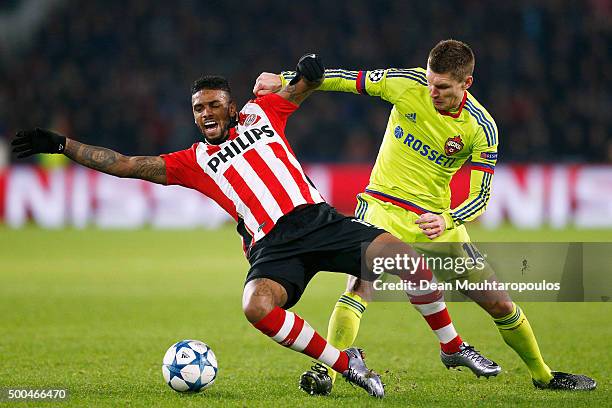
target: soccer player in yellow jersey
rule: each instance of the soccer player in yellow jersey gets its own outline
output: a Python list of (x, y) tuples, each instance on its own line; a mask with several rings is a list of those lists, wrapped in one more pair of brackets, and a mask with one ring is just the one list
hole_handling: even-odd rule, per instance
[[(426, 69), (382, 69), (370, 71), (354, 71), (339, 69), (328, 69), (319, 90), (349, 92), (380, 97), (393, 105), (379, 152), (366, 190), (358, 196), (356, 217), (381, 227), (414, 246), (426, 255), (434, 248), (427, 242), (468, 243), (447, 248), (462, 248), (467, 252), (473, 251), (464, 223), (474, 220), (485, 211), (490, 195), (491, 182), (497, 160), (498, 130), (492, 117), (468, 90), (473, 83), (474, 55), (468, 44), (453, 40), (440, 41), (430, 52)], [(535, 386), (539, 388), (571, 390), (595, 389), (595, 381), (585, 376), (551, 371), (542, 358), (535, 336), (525, 314), (505, 292), (467, 291), (466, 295), (476, 302), (491, 315), (503, 339), (525, 362)], [(372, 285), (353, 277), (335, 307), (329, 323), (328, 339), (335, 347), (346, 348), (352, 344), (358, 332), (360, 319), (371, 296)], [(450, 179), (467, 160), (471, 160), (470, 190), (469, 197), (454, 209), (450, 209)], [(275, 91), (296, 75), (293, 71), (280, 74), (262, 73), (255, 83), (254, 92), (259, 95)], [(448, 367), (466, 365), (478, 374), (467, 362), (472, 358), (483, 358), (470, 346), (462, 342), (460, 352), (449, 354), (441, 349), (441, 360)], [(326, 393), (325, 375), (318, 371), (305, 373), (302, 378), (302, 388), (311, 393)], [(442, 301), (435, 309), (419, 310), (439, 338), (435, 317), (439, 311), (446, 308)], [(441, 271), (433, 270), (440, 282), (454, 278)], [(466, 277), (470, 279), (495, 278), (488, 268), (485, 276)]]

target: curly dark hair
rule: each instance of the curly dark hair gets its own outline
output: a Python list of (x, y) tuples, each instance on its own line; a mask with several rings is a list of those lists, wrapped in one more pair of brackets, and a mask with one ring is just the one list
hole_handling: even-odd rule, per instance
[(191, 89), (192, 95), (203, 89), (222, 90), (227, 92), (231, 97), (231, 89), (229, 83), (225, 77), (213, 75), (204, 75), (199, 78), (193, 82)]

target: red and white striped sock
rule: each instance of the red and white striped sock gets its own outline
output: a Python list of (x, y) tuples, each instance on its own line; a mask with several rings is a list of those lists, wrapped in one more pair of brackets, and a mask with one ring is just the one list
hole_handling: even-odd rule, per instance
[(290, 311), (286, 311), (279, 307), (275, 307), (271, 312), (253, 326), (280, 344), (307, 355), (330, 367), (341, 374), (348, 369), (348, 365), (349, 359), (347, 353), (339, 350), (331, 345), (322, 337), (305, 321), (296, 314)]
[[(413, 305), (421, 314), (439, 340), (442, 351), (447, 354), (452, 354), (460, 351), (459, 347), (463, 342), (461, 338), (456, 331), (443, 299), (443, 295), (441, 291), (434, 289), (418, 289), (420, 290), (407, 291), (410, 301)], [(417, 284), (417, 278), (421, 280), (425, 279), (430, 281), (430, 283), (436, 283), (436, 279), (428, 268), (422, 267), (409, 279)]]
[(429, 303), (413, 303), (413, 305), (421, 314), (427, 322), (432, 330), (439, 340), (442, 351), (447, 354), (452, 354), (460, 351), (459, 347), (463, 342), (461, 338), (456, 331), (452, 322), (444, 301), (439, 300)]

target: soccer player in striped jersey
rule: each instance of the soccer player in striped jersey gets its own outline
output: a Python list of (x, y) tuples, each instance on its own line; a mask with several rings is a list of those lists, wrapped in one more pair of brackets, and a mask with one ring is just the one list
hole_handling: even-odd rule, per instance
[[(383, 228), (427, 255), (436, 248), (427, 242), (465, 243), (448, 247), (467, 251), (466, 256), (471, 256), (474, 250), (464, 224), (475, 219), (485, 211), (490, 195), (491, 183), (497, 159), (498, 131), (493, 118), (467, 89), (473, 84), (474, 54), (467, 44), (452, 39), (437, 44), (430, 52), (426, 69), (381, 69), (370, 71), (353, 71), (341, 69), (328, 69), (319, 90), (347, 92), (380, 97), (393, 105), (378, 156), (365, 192), (359, 195), (356, 216)], [(507, 293), (475, 291), (465, 293), (489, 313), (505, 342), (517, 352), (527, 366), (534, 384), (538, 388), (561, 389), (593, 389), (597, 384), (588, 377), (551, 371), (542, 358), (535, 336), (525, 314), (518, 305), (514, 304)], [(350, 346), (356, 337), (361, 317), (367, 306), (372, 285), (349, 277), (347, 290), (340, 298), (330, 318), (328, 340), (333, 344)], [(417, 306), (440, 340), (442, 362), (448, 367), (467, 366), (479, 376), (479, 367), (493, 362), (481, 358), (472, 347), (464, 343), (454, 344), (455, 350), (445, 350), (439, 329), (442, 323), (436, 318), (440, 310), (446, 310), (444, 302), (435, 305)], [(450, 179), (467, 160), (471, 160), (470, 193), (467, 199), (454, 209), (450, 209)], [(275, 91), (295, 75), (289, 71), (278, 75), (263, 72), (256, 82), (253, 93), (260, 96)], [(467, 280), (494, 279), (493, 272), (488, 268), (483, 272), (467, 274)], [(458, 278), (445, 271), (433, 270), (440, 282)], [(306, 377), (317, 377), (318, 372), (309, 372)], [(313, 392), (311, 387), (305, 391)]]
[[(338, 349), (325, 340), (303, 318), (288, 310), (298, 302), (308, 283), (318, 271), (324, 270), (341, 272), (370, 281), (378, 277), (372, 271), (362, 267), (362, 257), (365, 264), (371, 266), (376, 258), (397, 256), (398, 247), (405, 256), (413, 258), (419, 256), (412, 248), (382, 229), (358, 219), (341, 215), (328, 205), (305, 175), (284, 134), (287, 119), (299, 105), (322, 81), (324, 69), (319, 58), (312, 53), (299, 59), (296, 76), (280, 92), (251, 100), (238, 113), (227, 82), (223, 77), (205, 76), (196, 81), (192, 88), (192, 110), (195, 122), (204, 139), (187, 149), (162, 156), (125, 156), (106, 148), (87, 145), (50, 131), (37, 128), (18, 132), (12, 143), (19, 158), (38, 153), (62, 153), (79, 164), (115, 176), (141, 179), (165, 185), (174, 184), (194, 189), (212, 198), (237, 221), (246, 256), (250, 264), (243, 293), (243, 312), (253, 326), (278, 343), (315, 359), (341, 374), (350, 382), (366, 390), (370, 395), (382, 398), (385, 392), (380, 377), (366, 367), (361, 350), (354, 348)], [(433, 304), (442, 298), (442, 293), (434, 288), (413, 290), (409, 295), (411, 301), (426, 305)], [(401, 278), (416, 284), (421, 281), (436, 282), (430, 270), (419, 266), (414, 272)], [(363, 243), (369, 244), (361, 255)], [(400, 275), (400, 269), (388, 271)]]

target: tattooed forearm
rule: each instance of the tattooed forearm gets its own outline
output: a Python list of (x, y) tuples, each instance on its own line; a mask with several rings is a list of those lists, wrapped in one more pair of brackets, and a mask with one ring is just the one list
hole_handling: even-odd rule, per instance
[(299, 105), (302, 102), (318, 87), (322, 84), (322, 80), (315, 82), (310, 82), (302, 79), (293, 85), (289, 84), (279, 92), (279, 95), (291, 102)]
[(294, 85), (287, 85), (285, 89), (285, 90), (289, 95), (293, 95), (292, 96), (296, 94), (296, 86)]
[(122, 155), (109, 149), (101, 147), (87, 145), (71, 140), (67, 143), (64, 154), (68, 157), (78, 163), (91, 168), (97, 170), (110, 174), (121, 176), (120, 174), (115, 174), (116, 171), (122, 169), (117, 164)]
[(67, 143), (64, 152), (65, 155), (78, 163), (93, 169), (109, 174), (120, 177), (138, 178), (162, 184), (166, 184), (166, 173), (165, 162), (160, 156), (135, 156), (129, 157), (106, 148), (88, 145), (75, 141), (71, 139), (67, 139)]
[(133, 173), (135, 177), (163, 184), (166, 182), (166, 169), (164, 160), (158, 156), (151, 157), (143, 156), (130, 157), (130, 161), (133, 162)]

